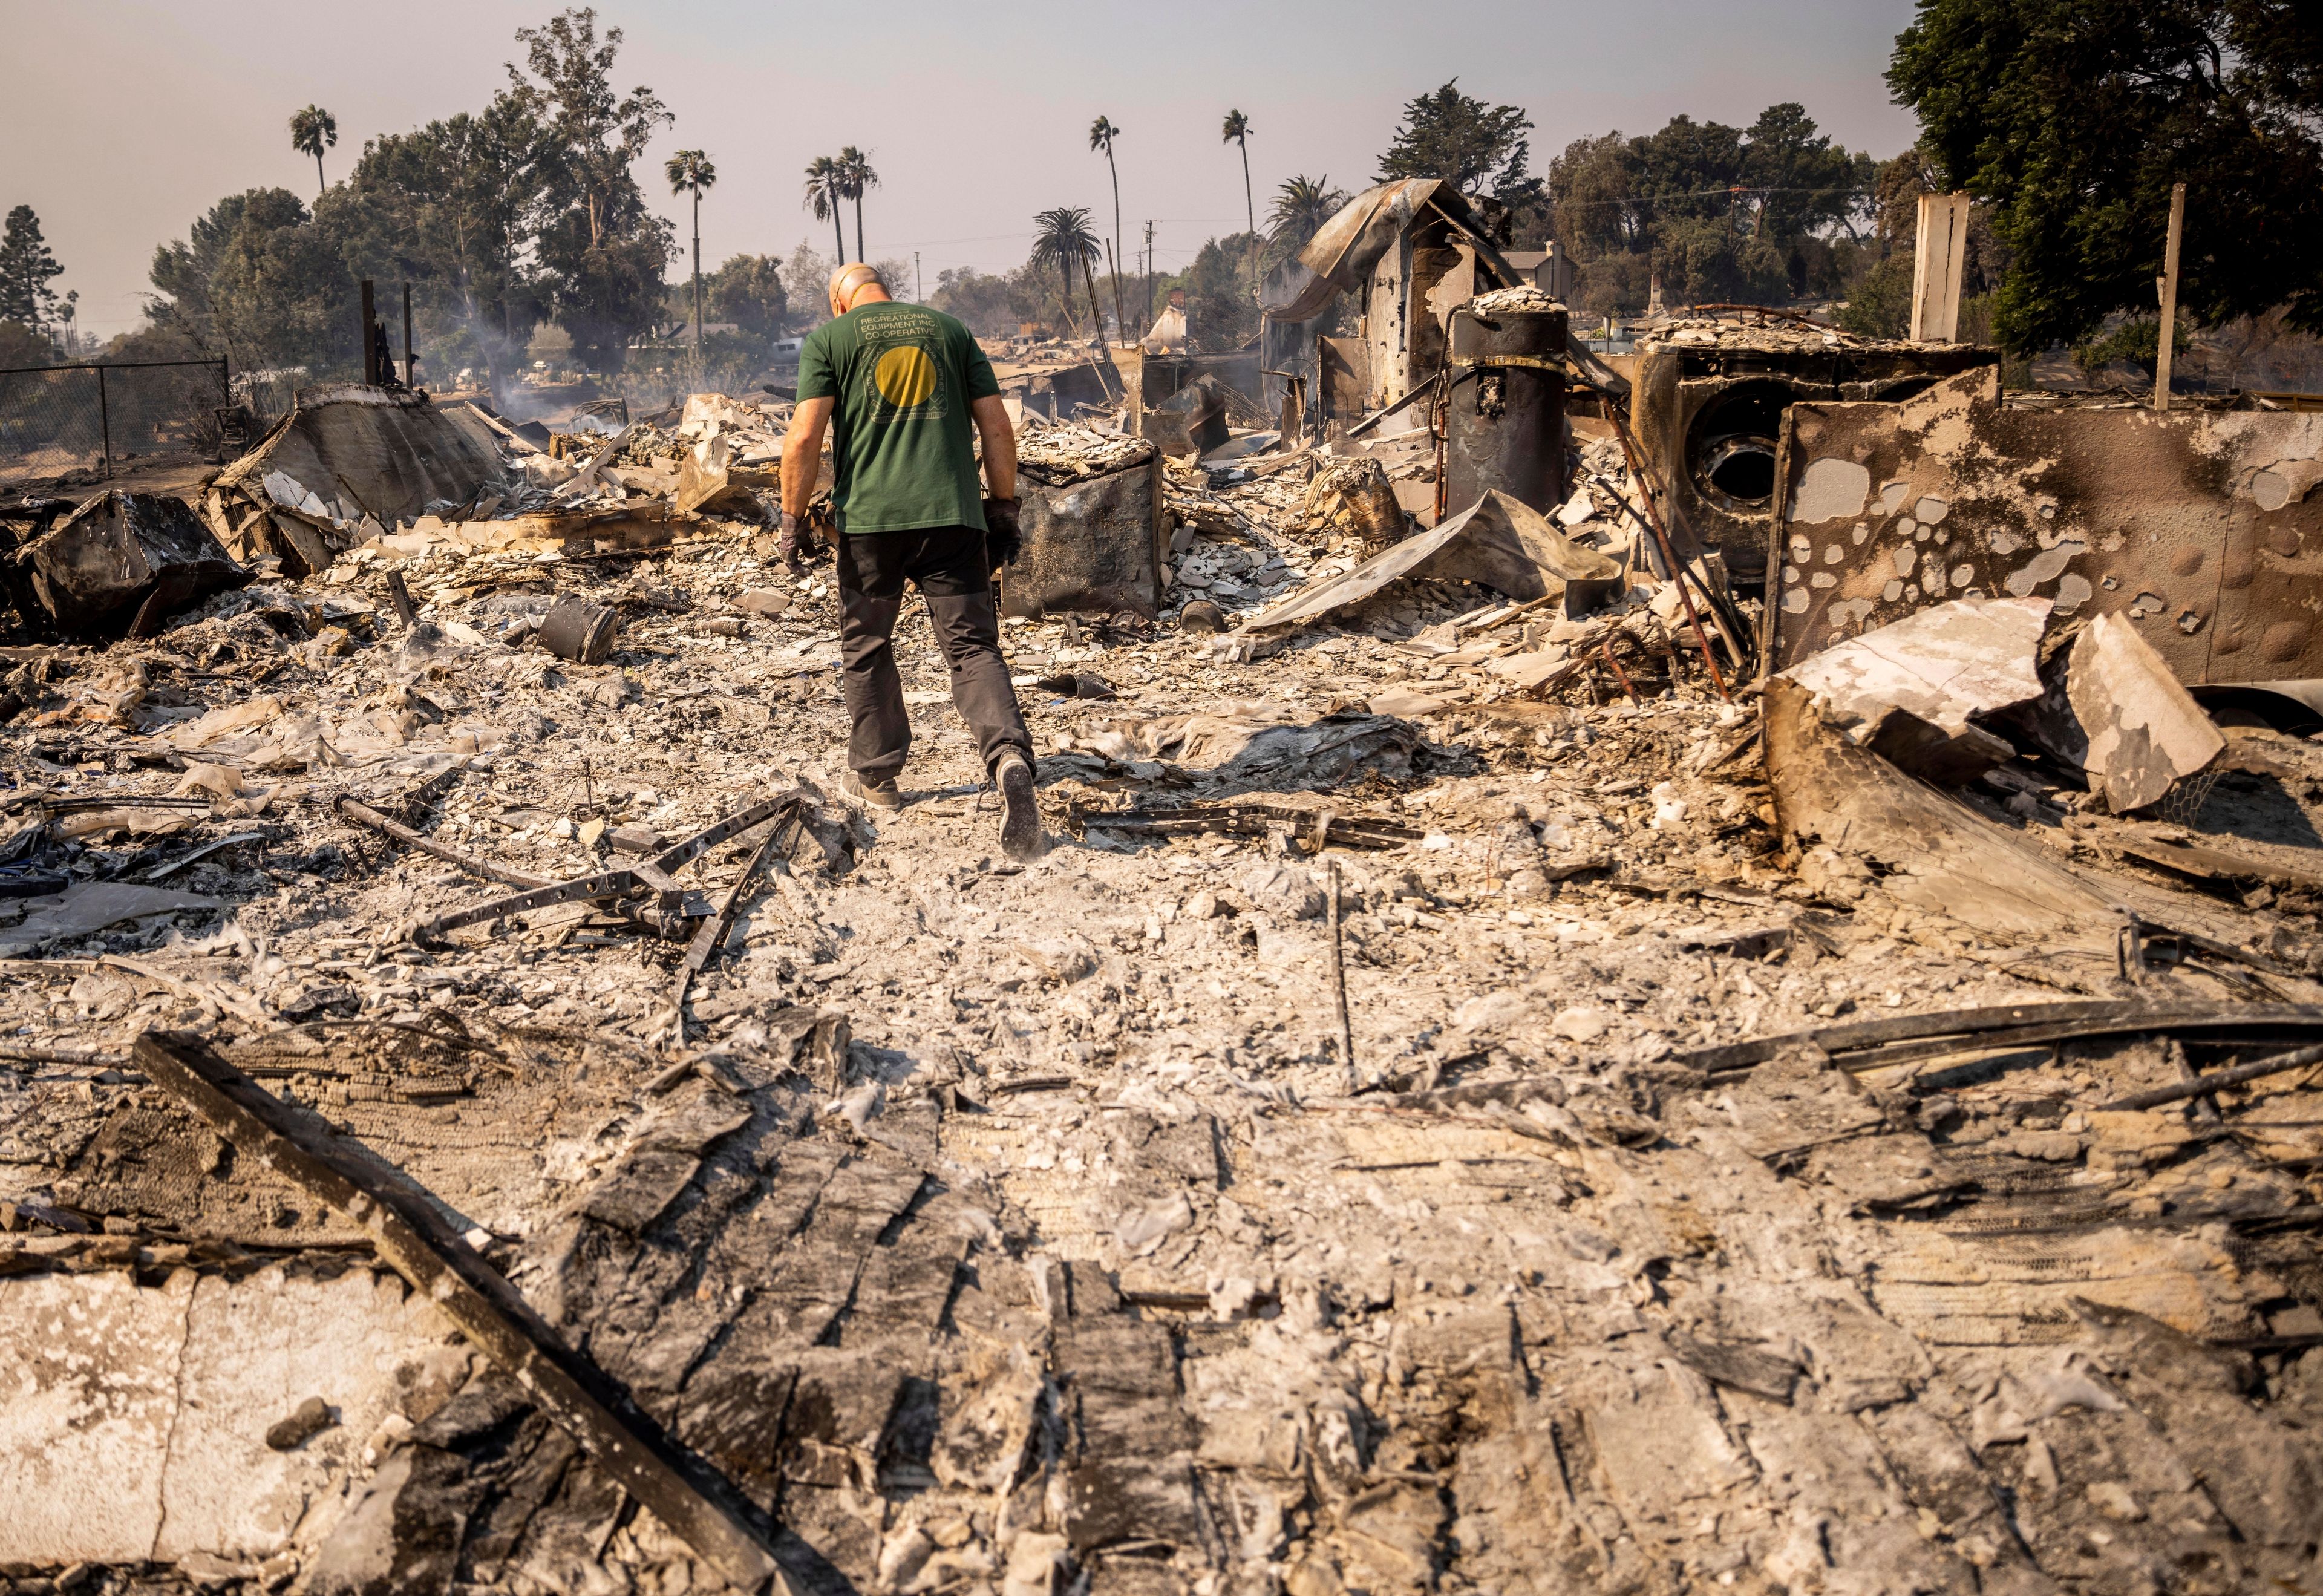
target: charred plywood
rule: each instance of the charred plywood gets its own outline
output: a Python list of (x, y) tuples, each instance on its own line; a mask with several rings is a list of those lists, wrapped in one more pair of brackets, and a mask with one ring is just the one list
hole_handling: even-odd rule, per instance
[(1775, 457), (1783, 415), (1795, 403), (1850, 400), (1896, 402), (1965, 370), (1993, 367), (1997, 351), (1966, 346), (1924, 347), (1897, 342), (1859, 339), (1828, 328), (1799, 325), (1748, 326), (1697, 320), (1654, 335), (1637, 353), (1630, 416), (1641, 449), (1668, 491), (1676, 521), (1702, 544), (1724, 555), (1730, 572), (1745, 583), (1761, 579), (1776, 484)]
[(1804, 403), (1789, 411), (1778, 461), (1768, 646), (1769, 669), (1781, 671), (1839, 640), (1887, 625), (1922, 606), (1956, 597), (2001, 596), (2052, 598), (2058, 616), (2121, 615), (2187, 684), (2238, 683), (2323, 677), (2323, 500), (2293, 490), (2323, 455), (2323, 417), (2282, 413), (2014, 409), (2002, 406), (1995, 371), (1954, 377), (1900, 404)]

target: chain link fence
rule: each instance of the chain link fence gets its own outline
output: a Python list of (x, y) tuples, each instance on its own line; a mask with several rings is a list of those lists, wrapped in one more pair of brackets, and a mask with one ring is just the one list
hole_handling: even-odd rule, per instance
[(248, 414), (236, 414), (225, 360), (74, 365), (0, 371), (0, 482), (55, 476), (76, 469), (107, 474), (122, 460), (160, 454), (192, 454), (218, 458), (226, 445), (241, 446), (251, 425)]

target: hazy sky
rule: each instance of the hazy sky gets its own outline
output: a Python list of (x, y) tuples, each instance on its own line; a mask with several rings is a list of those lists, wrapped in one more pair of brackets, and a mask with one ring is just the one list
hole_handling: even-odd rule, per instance
[[(1089, 205), (1109, 232), (1112, 205), (1104, 161), (1087, 149), (1087, 125), (1101, 112), (1118, 124), (1124, 231), (1134, 252), (1152, 217), (1162, 270), (1180, 266), (1207, 236), (1243, 225), (1242, 170), (1218, 128), (1229, 107), (1250, 115), (1252, 177), (1262, 216), (1271, 188), (1299, 171), (1360, 188), (1409, 99), (1456, 75), (1464, 91), (1530, 114), (1535, 170), (1575, 136), (1651, 130), (1675, 114), (1746, 124), (1769, 103), (1796, 99), (1842, 143), (1886, 157), (1914, 136), (1911, 116), (1890, 103), (1880, 74), (1911, 0), (1508, 0), (1169, 5), (777, 5), (726, 0), (608, 1), (599, 19), (627, 32), (616, 83), (650, 85), (677, 115), (638, 173), (656, 203), (685, 227), (658, 174), (669, 149), (705, 148), (721, 177), (702, 207), (704, 263), (831, 238), (800, 206), (803, 165), (849, 142), (868, 150), (885, 182), (865, 202), (870, 254), (919, 259), (930, 291), (943, 267), (1008, 268), (1024, 258), (1035, 209)], [(309, 0), (0, 0), (9, 89), (0, 99), (0, 208), (28, 202), (37, 210), (87, 330), (107, 336), (138, 322), (152, 252), (224, 195), (262, 185), (314, 194), (314, 164), (289, 148), (288, 116), (312, 101), (335, 113), (341, 136), (326, 172), (342, 178), (366, 138), (482, 105), (502, 86), (517, 29), (553, 14), (548, 0), (409, 0), (371, 8)]]

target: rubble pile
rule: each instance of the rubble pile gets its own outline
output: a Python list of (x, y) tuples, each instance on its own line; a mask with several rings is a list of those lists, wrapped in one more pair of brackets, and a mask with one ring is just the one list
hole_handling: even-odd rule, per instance
[[(1433, 467), (1407, 437), (1171, 459), (1119, 431), (1025, 422), (1020, 454), (1049, 500), (1105, 499), (1157, 563), (1158, 605), (1058, 604), (1002, 626), (1039, 755), (1045, 852), (1013, 864), (925, 614), (910, 606), (895, 643), (916, 738), (899, 813), (847, 805), (831, 570), (784, 565), (746, 501), (771, 490), (785, 409), (711, 395), (552, 453), (481, 414), (492, 483), (381, 510), (355, 488), (246, 471), (203, 512), (247, 575), (114, 641), (41, 641), (0, 661), (0, 1580), (24, 1588), (727, 1590), (932, 1592), (2243, 1589), (2313, 1580), (2323, 1468), (2312, 1071), (2323, 1040), (2322, 752), (2307, 738), (2209, 713), (2140, 631), (2036, 593), (1956, 592), (1760, 670), (1759, 610), (1706, 555), (1672, 571), (1618, 442), (1576, 443), (1562, 506), (1491, 494), (1439, 519), (1392, 497)], [(607, 650), (551, 647), (559, 606)]]

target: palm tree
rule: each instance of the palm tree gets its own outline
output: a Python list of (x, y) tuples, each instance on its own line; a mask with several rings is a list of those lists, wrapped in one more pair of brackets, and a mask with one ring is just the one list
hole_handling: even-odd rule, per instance
[(1118, 266), (1120, 227), (1120, 206), (1117, 171), (1114, 153), (1114, 142), (1123, 131), (1102, 114), (1092, 123), (1089, 132), (1089, 149), (1105, 154), (1111, 177), (1114, 200), (1115, 226), (1110, 244), (1111, 274), (1120, 334), (1125, 342), (1131, 335), (1125, 311)]
[(1345, 206), (1349, 197), (1345, 192), (1330, 187), (1327, 177), (1313, 180), (1300, 173), (1279, 186), (1270, 211), (1269, 242), (1281, 247), (1286, 255), (1302, 248), (1328, 220)]
[(1091, 265), (1102, 253), (1102, 244), (1089, 226), (1089, 211), (1084, 207), (1059, 207), (1035, 214), (1036, 234), (1030, 263), (1036, 269), (1057, 268), (1063, 284), (1065, 313), (1071, 317), (1071, 280), (1077, 267), (1087, 280), (1093, 317), (1101, 329), (1101, 313), (1095, 295)]
[(830, 220), (834, 226), (837, 258), (834, 264), (844, 264), (846, 260), (843, 226), (840, 217), (842, 179), (839, 164), (830, 156), (818, 156), (805, 169), (804, 205), (818, 221)]
[(293, 150), (315, 158), (317, 167), (318, 194), (326, 190), (321, 157), (326, 147), (335, 147), (336, 141), (336, 120), (328, 111), (311, 104), (290, 117), (289, 127)]
[(1260, 270), (1261, 243), (1256, 234), (1254, 206), (1248, 161), (1247, 140), (1253, 130), (1248, 117), (1238, 109), (1231, 109), (1223, 120), (1222, 142), (1238, 144), (1244, 173), (1247, 232), (1251, 238), (1248, 254), (1252, 293), (1254, 299), (1261, 297)]
[(704, 151), (697, 149), (675, 151), (666, 162), (665, 172), (673, 195), (691, 194), (693, 205), (693, 298), (695, 360), (698, 371), (702, 353), (702, 316), (699, 209), (701, 196), (716, 183), (716, 170)]
[(864, 242), (862, 199), (866, 188), (880, 186), (880, 179), (869, 164), (867, 153), (853, 146), (846, 146), (840, 151), (836, 163), (841, 176), (841, 196), (853, 201), (857, 224), (858, 250), (855, 260), (868, 261), (868, 251)]
[(1246, 115), (1236, 109), (1229, 111), (1223, 122), (1222, 142), (1236, 143), (1240, 148), (1245, 179), (1246, 216), (1248, 219), (1248, 230), (1255, 236), (1254, 204), (1251, 184), (1247, 151), (1247, 139), (1253, 130)]

